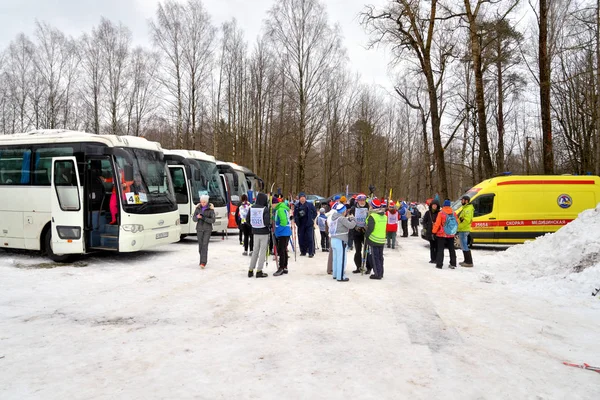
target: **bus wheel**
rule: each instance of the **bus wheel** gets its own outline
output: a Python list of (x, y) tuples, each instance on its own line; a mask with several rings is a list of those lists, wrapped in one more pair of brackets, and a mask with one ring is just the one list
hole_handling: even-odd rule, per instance
[(69, 261), (71, 255), (58, 255), (53, 252), (51, 243), (52, 241), (51, 228), (46, 231), (44, 242), (44, 248), (43, 255), (45, 255), (53, 261), (56, 262), (65, 263)]

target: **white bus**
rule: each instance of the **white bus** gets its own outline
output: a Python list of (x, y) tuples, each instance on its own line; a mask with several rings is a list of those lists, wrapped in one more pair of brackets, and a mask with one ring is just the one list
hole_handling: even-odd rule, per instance
[(170, 175), (159, 144), (139, 137), (102, 135), (63, 130), (44, 130), (21, 134), (0, 136), (0, 247), (33, 250), (40, 250), (54, 261), (66, 261), (70, 255), (81, 254), (97, 250), (132, 252), (179, 240), (180, 232), (179, 217)]
[(168, 164), (174, 186), (175, 196), (179, 210), (182, 237), (196, 234), (195, 224), (192, 219), (195, 208), (199, 202), (201, 195), (207, 194), (215, 209), (216, 220), (213, 226), (213, 232), (225, 234), (227, 229), (227, 200), (214, 157), (200, 151), (190, 150), (164, 150), (166, 160)]

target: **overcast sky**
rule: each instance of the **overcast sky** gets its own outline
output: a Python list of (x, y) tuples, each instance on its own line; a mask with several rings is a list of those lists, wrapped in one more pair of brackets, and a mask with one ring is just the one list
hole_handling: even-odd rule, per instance
[[(159, 0), (0, 0), (0, 48), (5, 48), (16, 35), (21, 32), (31, 36), (34, 30), (36, 19), (47, 22), (75, 38), (84, 32), (89, 32), (93, 26), (98, 25), (101, 15), (115, 22), (120, 21), (132, 31), (134, 44), (149, 45), (148, 20), (153, 17)], [(345, 46), (347, 50), (352, 70), (361, 74), (363, 82), (381, 85), (387, 88), (391, 87), (387, 71), (389, 61), (383, 49), (365, 50), (368, 38), (358, 20), (358, 15), (363, 9), (365, 4), (382, 5), (386, 0), (324, 0), (327, 8), (330, 21), (339, 23), (342, 28)], [(261, 30), (268, 11), (277, 0), (202, 0), (216, 25), (235, 17), (245, 32), (247, 41), (252, 45)]]

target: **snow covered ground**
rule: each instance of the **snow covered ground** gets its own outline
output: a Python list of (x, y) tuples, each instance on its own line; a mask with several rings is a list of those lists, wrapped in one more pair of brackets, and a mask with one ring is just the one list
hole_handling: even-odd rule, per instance
[[(594, 399), (600, 392), (600, 374), (561, 365), (563, 360), (600, 365), (600, 299), (589, 294), (599, 286), (596, 211), (586, 221), (556, 243), (549, 238), (505, 251), (475, 249), (473, 269), (437, 270), (428, 261), (428, 249), (420, 237), (399, 238), (400, 250), (385, 250), (385, 278), (379, 282), (351, 274), (349, 283), (334, 282), (326, 272), (327, 253), (317, 252), (315, 258), (291, 258), (289, 275), (273, 278), (274, 262), (269, 262), (267, 279), (246, 278), (249, 257), (245, 257), (235, 235), (222, 242), (217, 236), (211, 239), (207, 269), (199, 270), (196, 239), (137, 254), (92, 255), (71, 266), (56, 266), (33, 254), (0, 253), (0, 399), (324, 399)], [(570, 273), (580, 255), (591, 264), (580, 274)]]

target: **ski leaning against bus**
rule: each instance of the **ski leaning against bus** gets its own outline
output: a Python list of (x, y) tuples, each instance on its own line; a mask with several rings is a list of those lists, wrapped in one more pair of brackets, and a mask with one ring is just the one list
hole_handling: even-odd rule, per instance
[(193, 217), (193, 221), (197, 223), (196, 226), (197, 238), (199, 247), (200, 259), (200, 267), (204, 269), (207, 263), (207, 258), (208, 246), (212, 231), (212, 225), (215, 221), (216, 217), (215, 216), (213, 203), (209, 204), (209, 195), (202, 195), (200, 198), (200, 204), (197, 205)]
[(373, 274), (369, 278), (378, 280), (382, 279), (384, 274), (384, 264), (383, 251), (386, 240), (386, 232), (387, 218), (385, 214), (385, 208), (383, 208), (379, 199), (373, 199), (370, 203), (372, 211), (367, 218), (367, 225), (365, 234), (366, 242), (370, 247), (370, 253), (368, 257), (370, 257), (373, 270)]
[(289, 259), (287, 251), (288, 242), (292, 233), (289, 218), (289, 206), (275, 196), (272, 201), (275, 212), (275, 216), (274, 220), (275, 226), (275, 233), (277, 254), (279, 258), (278, 269), (273, 275), (278, 276), (288, 273), (288, 261)]
[(268, 196), (264, 193), (258, 193), (256, 202), (250, 209), (247, 217), (250, 221), (254, 238), (254, 251), (252, 255), (248, 272), (248, 278), (253, 277), (255, 268), (257, 269), (256, 278), (263, 278), (269, 275), (262, 271), (269, 243), (271, 224), (268, 205)]

